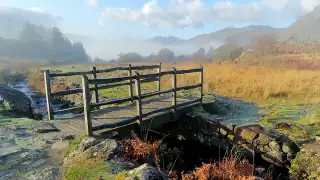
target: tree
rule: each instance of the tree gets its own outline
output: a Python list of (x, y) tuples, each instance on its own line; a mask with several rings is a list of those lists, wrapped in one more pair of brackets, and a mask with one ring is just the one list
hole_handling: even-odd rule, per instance
[(144, 57), (137, 53), (133, 52), (128, 52), (130, 53), (121, 53), (117, 56), (119, 56), (118, 61), (121, 62), (139, 62), (144, 61)]
[(164, 49), (160, 49), (157, 54), (157, 55), (159, 58), (159, 59), (163, 61), (167, 61), (174, 60), (175, 58), (174, 52), (166, 48), (162, 48)]
[(36, 26), (34, 24), (30, 24), (28, 21), (27, 23), (25, 23), (20, 32), (19, 37), (18, 39), (22, 41), (28, 41), (26, 42), (35, 41), (42, 41), (42, 37), (38, 34), (36, 30)]
[(226, 44), (221, 46), (214, 51), (214, 55), (213, 57), (214, 59), (225, 60), (234, 60), (238, 58), (242, 54), (243, 50), (243, 48), (238, 46), (239, 45), (233, 44)]
[(192, 59), (197, 60), (201, 60), (205, 59), (206, 55), (205, 53), (205, 49), (203, 47), (199, 49), (192, 55)]
[(212, 46), (211, 45), (206, 55), (208, 59), (209, 57), (209, 59), (212, 58), (214, 55), (214, 50)]

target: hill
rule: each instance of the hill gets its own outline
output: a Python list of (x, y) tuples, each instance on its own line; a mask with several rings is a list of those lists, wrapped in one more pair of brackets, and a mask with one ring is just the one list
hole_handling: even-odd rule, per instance
[(320, 6), (318, 6), (312, 11), (302, 16), (295, 22), (287, 28), (283, 29), (279, 34), (279, 39), (282, 41), (286, 41), (291, 40), (289, 41), (309, 42), (320, 41), (320, 33), (319, 35), (320, 27)]
[(184, 41), (186, 40), (182, 39), (172, 36), (165, 37), (159, 36), (155, 36), (157, 37), (153, 37), (152, 39), (147, 40), (147, 42), (150, 42), (158, 44), (174, 45), (176, 45), (181, 44), (186, 42)]
[(253, 25), (241, 28), (228, 27), (209, 34), (205, 34), (196, 36), (192, 38), (187, 41), (189, 43), (202, 45), (211, 43), (212, 42), (226, 42), (224, 43), (243, 45), (249, 44), (253, 41), (259, 37), (263, 37), (265, 35), (276, 35), (279, 30), (278, 28), (274, 28), (270, 26)]

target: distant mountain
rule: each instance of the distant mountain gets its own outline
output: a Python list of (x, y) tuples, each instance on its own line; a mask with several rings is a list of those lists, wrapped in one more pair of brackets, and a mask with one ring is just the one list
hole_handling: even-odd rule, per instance
[(188, 40), (187, 39), (187, 43), (197, 44), (202, 45), (208, 44), (212, 42), (221, 42), (233, 44), (237, 44), (244, 45), (249, 44), (256, 39), (261, 36), (268, 35), (272, 35), (276, 36), (280, 29), (269, 26), (255, 25), (245, 27), (241, 28), (228, 27), (209, 34), (205, 34), (199, 35)]
[(279, 39), (282, 41), (287, 41), (289, 40), (294, 41), (307, 42), (320, 41), (320, 5), (313, 10), (313, 11), (302, 16), (295, 22), (287, 28), (284, 28), (279, 34)]
[(182, 44), (186, 41), (185, 40), (172, 36), (165, 37), (159, 36), (155, 36), (157, 37), (152, 37), (154, 38), (150, 39), (146, 41), (158, 44), (171, 45), (175, 45)]

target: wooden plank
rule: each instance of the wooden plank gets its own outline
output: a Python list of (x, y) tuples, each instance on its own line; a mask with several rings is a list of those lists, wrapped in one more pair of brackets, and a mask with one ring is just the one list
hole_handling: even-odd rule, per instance
[(91, 104), (91, 106), (92, 108), (97, 107), (99, 107), (105, 105), (116, 104), (123, 103), (128, 101), (132, 101), (136, 99), (136, 97), (126, 97), (128, 98), (124, 98), (113, 100), (102, 102), (97, 103), (93, 104)]
[(143, 114), (143, 117), (147, 117), (154, 114), (170, 110), (174, 107), (172, 106), (164, 106), (166, 107), (159, 108), (148, 112)]
[(195, 85), (181, 86), (176, 88), (177, 91), (184, 90), (188, 90), (197, 88), (201, 87), (201, 84), (197, 84)]
[(200, 100), (202, 99), (198, 98), (197, 99), (189, 101), (188, 101), (181, 103), (177, 104), (177, 108), (178, 108), (192, 104), (199, 102), (200, 102)]
[(141, 70), (154, 69), (159, 68), (159, 65), (148, 65), (150, 66), (145, 65), (143, 66), (132, 66), (132, 70)]
[(83, 71), (79, 72), (71, 72), (57, 73), (51, 73), (50, 76), (53, 77), (57, 77), (70, 76), (81, 75), (85, 75), (92, 74), (92, 71)]
[(125, 86), (130, 84), (130, 82), (126, 82), (124, 83), (109, 84), (97, 86), (99, 87), (96, 89), (100, 90), (103, 89), (107, 89), (121, 86)]
[(161, 75), (162, 77), (161, 70), (161, 65), (163, 64), (159, 63), (158, 71), (157, 71), (159, 75), (158, 78), (157, 85), (157, 89), (160, 93), (161, 89)]
[(141, 80), (140, 83), (148, 83), (157, 81), (158, 83), (159, 79), (158, 77), (152, 77), (150, 78), (146, 78)]
[[(97, 87), (97, 84), (94, 84), (94, 90), (95, 98), (95, 102), (98, 103), (99, 101), (99, 95)], [(97, 71), (95, 66), (94, 66), (92, 71), (93, 73), (93, 79), (97, 79), (97, 72), (95, 71)]]
[(174, 71), (163, 71), (162, 73), (161, 71), (161, 76), (169, 75), (174, 74)]
[(120, 82), (132, 79), (135, 79), (135, 76), (125, 76), (123, 77), (110, 78), (100, 79), (90, 80), (88, 81), (90, 85), (91, 84), (104, 84), (113, 83)]
[(115, 71), (124, 70), (128, 70), (128, 67), (112, 67), (114, 68), (110, 68), (102, 70), (97, 70), (96, 73), (106, 73)]
[(47, 108), (48, 116), (48, 120), (52, 120), (54, 119), (53, 112), (52, 114), (53, 110), (52, 105), (51, 90), (50, 75), (49, 70), (45, 70), (44, 73), (45, 86), (46, 96)]
[(182, 70), (178, 70), (177, 73), (178, 74), (185, 74), (190, 73), (201, 72), (201, 68), (197, 68), (195, 69)]
[(84, 107), (82, 106), (80, 107), (74, 107), (66, 109), (58, 110), (53, 112), (54, 115), (64, 114), (71, 113), (78, 111), (80, 111), (84, 109)]
[(82, 88), (74, 88), (76, 89), (71, 89), (58, 91), (53, 93), (51, 93), (51, 95), (56, 97), (57, 96), (62, 96), (67, 95), (80, 93), (82, 92)]
[(133, 117), (128, 119), (115, 122), (107, 123), (101, 125), (95, 126), (91, 129), (94, 131), (95, 131), (111, 128), (115, 128), (126, 125), (133, 123), (140, 118), (137, 116)]
[(159, 73), (152, 73), (150, 74), (146, 74), (140, 75), (140, 78), (143, 79), (151, 78), (155, 78), (159, 77)]
[(172, 104), (174, 111), (176, 110), (177, 102), (177, 75), (176, 71), (177, 72), (176, 68), (173, 67), (173, 73), (174, 71), (172, 82), (172, 89), (173, 87), (172, 96)]
[(88, 136), (92, 136), (93, 135), (92, 130), (92, 123), (90, 113), (91, 110), (89, 96), (90, 96), (89, 89), (88, 77), (85, 75), (83, 75), (82, 80), (83, 93), (84, 107), (84, 113), (85, 121), (86, 133)]
[(141, 95), (141, 97), (142, 99), (150, 97), (155, 96), (162, 94), (169, 93), (173, 91), (172, 89), (166, 89), (168, 90), (164, 90), (157, 92), (159, 91), (155, 92), (147, 93)]

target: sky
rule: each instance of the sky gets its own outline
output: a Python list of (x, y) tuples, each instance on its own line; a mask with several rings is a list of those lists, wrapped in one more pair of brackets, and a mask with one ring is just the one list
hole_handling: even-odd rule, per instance
[(203, 33), (209, 33), (227, 27), (241, 27), (253, 24), (266, 25), (270, 25), (276, 27), (287, 27), (300, 16), (311, 11), (318, 5), (320, 5), (320, 0), (0, 0), (0, 7), (12, 7), (35, 12), (41, 14), (49, 14), (54, 17), (58, 17), (57, 24), (64, 32), (83, 35), (98, 38), (112, 38), (116, 39), (121, 38), (149, 38), (155, 36), (174, 36), (187, 39)]

